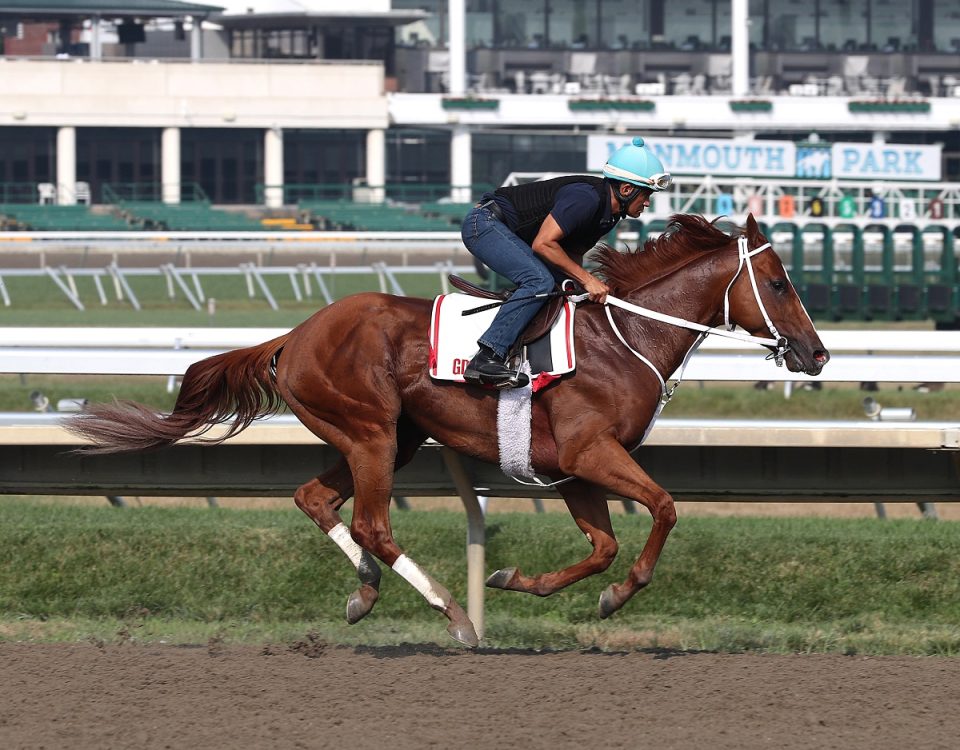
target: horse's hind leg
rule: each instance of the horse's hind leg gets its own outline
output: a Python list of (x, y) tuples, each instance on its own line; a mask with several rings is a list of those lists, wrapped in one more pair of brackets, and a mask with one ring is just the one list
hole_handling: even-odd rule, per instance
[(475, 629), (465, 612), (446, 589), (428, 574), (397, 545), (393, 537), (389, 516), (389, 506), (394, 468), (395, 446), (387, 445), (383, 440), (369, 439), (355, 444), (348, 460), (354, 472), (355, 489), (354, 510), (351, 528), (352, 537), (364, 548), (375, 555), (420, 592), (430, 606), (442, 612), (449, 619), (448, 632), (453, 638), (471, 647), (480, 645)]
[[(300, 487), (294, 495), (295, 502), (341, 549), (356, 568), (361, 586), (347, 597), (346, 616), (348, 623), (354, 624), (367, 615), (378, 600), (381, 571), (372, 555), (356, 543), (338, 513), (339, 509), (354, 493), (353, 478), (346, 460), (342, 458), (334, 469)], [(424, 434), (408, 423), (404, 418), (398, 423), (398, 436), (399, 444), (395, 461), (395, 471), (403, 466), (413, 458), (425, 438)]]
[(516, 567), (498, 570), (487, 579), (488, 587), (525, 592), (541, 596), (547, 596), (586, 577), (606, 570), (617, 555), (618, 547), (612, 526), (606, 499), (606, 490), (578, 479), (558, 486), (560, 491), (573, 518), (592, 546), (592, 552), (587, 558), (565, 569), (532, 577), (522, 575)]
[(378, 599), (381, 570), (372, 556), (354, 541), (338, 513), (339, 509), (353, 494), (353, 479), (346, 461), (341, 459), (333, 469), (301, 486), (293, 496), (297, 506), (313, 520), (316, 525), (334, 541), (346, 555), (357, 570), (361, 586), (348, 597), (346, 616), (348, 623), (354, 624), (369, 613)]

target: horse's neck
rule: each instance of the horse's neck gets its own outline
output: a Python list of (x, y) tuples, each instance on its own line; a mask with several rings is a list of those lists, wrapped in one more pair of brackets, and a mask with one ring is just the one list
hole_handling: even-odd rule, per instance
[[(711, 326), (722, 320), (724, 293), (736, 267), (719, 254), (712, 253), (626, 296), (628, 302), (679, 318), (692, 323)], [(639, 352), (649, 359), (665, 378), (670, 376), (681, 364), (685, 356), (700, 334), (698, 331), (652, 320), (626, 311), (617, 318), (627, 341)]]

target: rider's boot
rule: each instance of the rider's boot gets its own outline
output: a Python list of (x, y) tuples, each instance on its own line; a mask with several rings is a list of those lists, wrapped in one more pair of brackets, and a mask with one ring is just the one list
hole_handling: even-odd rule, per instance
[(497, 388), (513, 388), (526, 386), (529, 382), (529, 378), (526, 374), (510, 368), (503, 359), (488, 347), (481, 345), (479, 351), (468, 364), (464, 372), (464, 378), (468, 383), (475, 384), (491, 385)]

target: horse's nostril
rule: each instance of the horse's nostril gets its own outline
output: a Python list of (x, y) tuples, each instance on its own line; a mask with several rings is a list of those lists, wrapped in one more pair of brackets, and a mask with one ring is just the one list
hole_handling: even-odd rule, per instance
[(829, 353), (824, 350), (816, 350), (814, 353), (814, 359), (817, 363), (821, 364), (825, 364), (829, 359)]

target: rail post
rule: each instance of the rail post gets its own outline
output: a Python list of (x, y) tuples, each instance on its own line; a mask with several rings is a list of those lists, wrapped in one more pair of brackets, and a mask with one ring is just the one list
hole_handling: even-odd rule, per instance
[(484, 623), (485, 519), (476, 492), (458, 454), (444, 445), (442, 449), (444, 461), (465, 508), (467, 519), (467, 615), (473, 623), (479, 638), (483, 639)]

